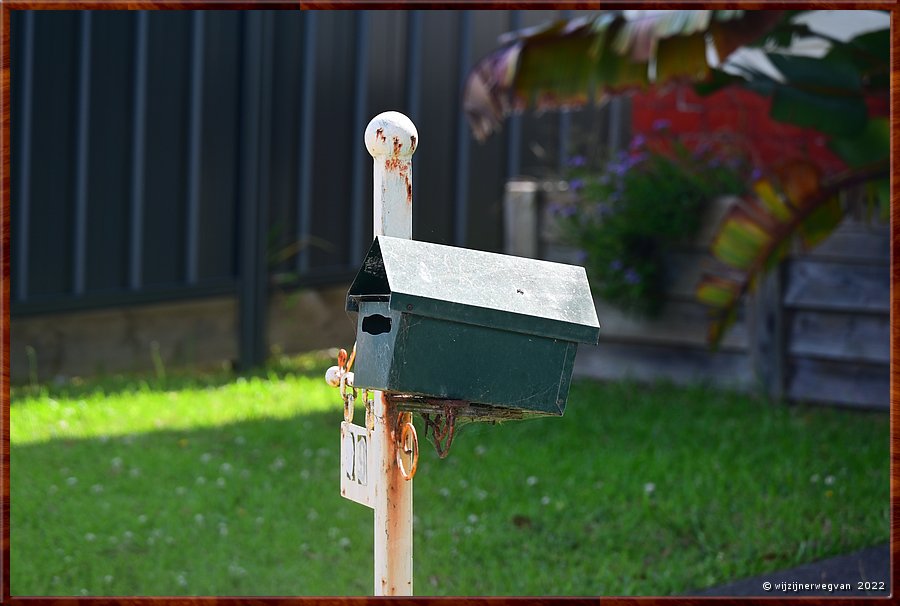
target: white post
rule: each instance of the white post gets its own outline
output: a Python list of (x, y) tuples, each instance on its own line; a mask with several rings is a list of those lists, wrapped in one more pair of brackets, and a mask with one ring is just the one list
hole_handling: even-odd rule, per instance
[[(374, 538), (375, 596), (412, 596), (412, 581), (412, 516), (413, 498), (412, 481), (405, 480), (397, 463), (400, 435), (401, 419), (406, 420), (406, 415), (397, 411), (395, 406), (389, 403), (383, 392), (376, 391), (374, 397), (375, 428), (373, 432), (374, 460), (377, 466), (370, 475), (374, 480)], [(412, 167), (411, 158), (418, 144), (418, 134), (414, 125), (406, 116), (397, 112), (385, 112), (372, 119), (365, 132), (365, 143), (374, 160), (374, 234), (411, 239), (412, 233)]]

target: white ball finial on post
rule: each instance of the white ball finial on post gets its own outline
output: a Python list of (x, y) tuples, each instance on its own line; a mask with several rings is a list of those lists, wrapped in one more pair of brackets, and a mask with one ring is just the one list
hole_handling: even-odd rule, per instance
[(370, 121), (365, 132), (365, 140), (366, 146), (374, 161), (374, 234), (412, 239), (412, 156), (418, 146), (418, 133), (415, 126), (407, 116), (395, 111), (380, 113)]

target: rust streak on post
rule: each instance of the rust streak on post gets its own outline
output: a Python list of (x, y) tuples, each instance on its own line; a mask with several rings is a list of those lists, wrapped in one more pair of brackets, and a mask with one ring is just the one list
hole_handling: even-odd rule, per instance
[(380, 544), (383, 548), (385, 561), (378, 568), (381, 574), (376, 583), (381, 586), (379, 595), (412, 595), (412, 495), (411, 484), (404, 479), (396, 462), (401, 447), (399, 430), (404, 413), (398, 411), (396, 405), (382, 392), (376, 392), (383, 412), (385, 442), (381, 455), (381, 477), (386, 480), (384, 487), (384, 500), (376, 499), (385, 506), (383, 520), (379, 520), (379, 512), (376, 508), (375, 536), (376, 540), (376, 559)]

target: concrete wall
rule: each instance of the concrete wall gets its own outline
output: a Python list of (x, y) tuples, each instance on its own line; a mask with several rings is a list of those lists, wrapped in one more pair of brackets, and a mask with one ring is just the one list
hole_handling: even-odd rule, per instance
[[(11, 323), (10, 346), (10, 370), (13, 383), (28, 381), (33, 369), (40, 380), (64, 377), (126, 372), (153, 371), (155, 351), (166, 368), (210, 368), (230, 366), (237, 357), (237, 300), (233, 297), (219, 297), (181, 302), (14, 318)], [(344, 310), (345, 286), (274, 294), (269, 305), (268, 342), (271, 351), (293, 353), (342, 346), (353, 346), (354, 328)], [(33, 362), (28, 353), (28, 347), (34, 348)]]

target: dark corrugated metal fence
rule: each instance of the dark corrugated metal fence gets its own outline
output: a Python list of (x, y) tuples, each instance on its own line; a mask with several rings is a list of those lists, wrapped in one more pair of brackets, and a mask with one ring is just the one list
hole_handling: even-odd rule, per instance
[(491, 250), (502, 249), (501, 204), (504, 182), (510, 175), (543, 173), (559, 168), (577, 132), (606, 130), (603, 110), (512, 119), (506, 133), (480, 145), (472, 142), (460, 105), (460, 92), (469, 65), (496, 45), (497, 36), (510, 29), (545, 22), (560, 15), (552, 11), (81, 11), (12, 11), (12, 314), (16, 315), (234, 293), (241, 294), (241, 360), (259, 362), (264, 354), (266, 294), (273, 281), (289, 286), (344, 281), (355, 271), (371, 238), (371, 160), (363, 145), (363, 131), (371, 116), (391, 108), (406, 113), (416, 122), (422, 143), (414, 161), (415, 238)]

